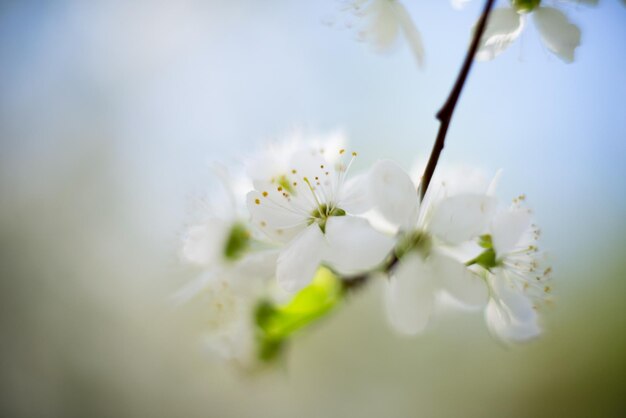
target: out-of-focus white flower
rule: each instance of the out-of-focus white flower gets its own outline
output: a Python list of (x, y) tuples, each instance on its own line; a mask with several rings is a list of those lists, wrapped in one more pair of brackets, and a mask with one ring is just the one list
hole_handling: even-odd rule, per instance
[(424, 48), (420, 34), (404, 5), (398, 0), (349, 0), (343, 2), (344, 9), (355, 15), (362, 23), (359, 27), (359, 38), (370, 44), (377, 52), (386, 52), (394, 47), (401, 35), (406, 39), (419, 66), (423, 66), (424, 58)]
[(452, 5), (454, 8), (459, 10), (465, 7), (466, 5), (470, 0), (451, 0)]
[[(576, 48), (580, 45), (581, 31), (577, 26), (571, 23), (563, 12), (556, 8), (544, 6), (545, 0), (511, 0), (511, 6), (494, 9), (491, 13), (487, 27), (483, 36), (476, 56), (477, 60), (491, 60), (501, 53), (519, 37), (527, 23), (528, 17), (531, 14), (544, 44), (548, 50), (567, 63), (573, 62)], [(577, 0), (562, 0), (572, 3), (581, 3)], [(583, 2), (589, 4), (594, 2)]]
[(541, 332), (537, 310), (541, 301), (549, 301), (551, 288), (548, 284), (552, 268), (544, 266), (543, 255), (536, 246), (540, 231), (532, 223), (530, 210), (521, 206), (525, 197), (521, 196), (515, 200), (513, 207), (497, 212), (491, 223), (488, 235), (481, 237), (482, 245), (486, 250), (472, 262), (483, 267), (484, 272), (490, 291), (490, 299), (485, 312), (486, 321), (491, 332), (505, 342), (520, 342), (538, 336)]
[(254, 327), (254, 310), (258, 294), (250, 289), (245, 289), (241, 286), (233, 285), (240, 277), (232, 275), (233, 271), (223, 270), (220, 275), (208, 274), (180, 291), (176, 296), (177, 300), (185, 303), (185, 307), (189, 312), (199, 335), (208, 348), (219, 355), (223, 359), (231, 361), (241, 366), (248, 367), (254, 364), (256, 354)]
[(272, 247), (259, 241), (237, 203), (245, 197), (224, 167), (216, 166), (214, 171), (222, 182), (222, 194), (216, 190), (208, 204), (202, 221), (188, 228), (183, 238), (180, 254), (183, 261), (199, 266), (204, 270), (200, 276), (173, 295), (175, 303), (193, 311), (192, 317), (197, 318), (200, 333), (210, 349), (227, 359), (249, 367), (255, 358), (253, 309), (260, 298), (266, 296), (267, 282), (274, 274), (278, 251)]
[(400, 332), (406, 334), (417, 334), (426, 327), (437, 295), (440, 291), (445, 291), (456, 300), (469, 307), (483, 307), (488, 301), (487, 289), (482, 279), (473, 274), (465, 265), (446, 251), (446, 246), (462, 244), (479, 236), (487, 227), (496, 207), (495, 199), (485, 194), (462, 194), (446, 197), (436, 202), (431, 201), (432, 189), (428, 192), (424, 201), (420, 204), (415, 185), (405, 171), (391, 161), (380, 161), (372, 169), (369, 176), (370, 194), (376, 203), (376, 210), (389, 222), (397, 226), (399, 241), (396, 251), (399, 261), (392, 273), (386, 292), (386, 307), (391, 324)]
[[(361, 191), (362, 181), (357, 177), (351, 182), (346, 181), (346, 175), (357, 153), (346, 153), (345, 149), (320, 145), (301, 144), (296, 146), (290, 145), (290, 152), (276, 151), (276, 155), (283, 158), (269, 158), (265, 155), (261, 157), (265, 164), (251, 163), (253, 167), (264, 166), (263, 170), (253, 170), (271, 177), (252, 176), (255, 190), (247, 194), (247, 204), (255, 225), (270, 238), (285, 245), (278, 258), (276, 274), (280, 286), (287, 291), (294, 292), (306, 286), (314, 276), (320, 264), (325, 262), (344, 275), (370, 269), (382, 262), (393, 246), (393, 239), (373, 229), (367, 220), (352, 215), (361, 213), (367, 209), (367, 199)], [(274, 162), (273, 166), (266, 163)]]

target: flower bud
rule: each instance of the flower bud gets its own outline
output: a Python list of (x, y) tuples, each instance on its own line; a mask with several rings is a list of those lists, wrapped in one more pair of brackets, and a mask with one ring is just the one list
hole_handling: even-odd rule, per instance
[(517, 13), (522, 14), (530, 13), (540, 5), (541, 0), (511, 0), (511, 6), (515, 9)]
[(224, 253), (226, 259), (233, 261), (238, 260), (248, 249), (250, 242), (250, 233), (244, 224), (239, 223), (234, 223), (231, 228), (228, 236), (225, 242)]

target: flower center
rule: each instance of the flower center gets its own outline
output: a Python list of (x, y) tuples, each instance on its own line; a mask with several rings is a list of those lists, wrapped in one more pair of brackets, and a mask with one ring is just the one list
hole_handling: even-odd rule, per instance
[(288, 193), (292, 194), (296, 194), (293, 184), (286, 175), (281, 175), (276, 179), (276, 183), (281, 187)]
[(511, 0), (511, 6), (515, 9), (517, 13), (522, 14), (530, 13), (540, 5), (541, 0)]
[(309, 225), (316, 223), (318, 224), (321, 230), (325, 233), (326, 223), (329, 217), (334, 216), (345, 216), (346, 214), (345, 210), (337, 207), (333, 207), (325, 203), (321, 203), (310, 215)]
[(479, 245), (486, 250), (473, 259), (467, 262), (466, 265), (469, 266), (476, 264), (490, 271), (493, 267), (494, 268), (498, 266), (502, 263), (497, 259), (495, 251), (493, 247), (493, 243), (491, 235), (487, 234), (479, 237)]

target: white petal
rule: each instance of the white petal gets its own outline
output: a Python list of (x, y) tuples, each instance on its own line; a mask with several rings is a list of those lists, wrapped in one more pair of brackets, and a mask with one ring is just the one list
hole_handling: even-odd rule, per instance
[(536, 320), (537, 315), (532, 302), (528, 296), (524, 294), (522, 290), (515, 286), (513, 281), (507, 279), (505, 270), (499, 269), (495, 276), (490, 276), (491, 287), (496, 297), (506, 309), (510, 316), (512, 321), (523, 323)]
[(215, 271), (209, 271), (204, 274), (196, 279), (187, 284), (172, 295), (172, 300), (175, 305), (182, 305), (189, 302), (191, 300), (203, 290), (208, 287), (211, 282), (216, 276)]
[(247, 206), (252, 218), (254, 224), (271, 239), (282, 242), (286, 242), (294, 238), (303, 228), (307, 226), (307, 216), (303, 213), (296, 213), (294, 208), (290, 208), (287, 204), (275, 202), (272, 198), (263, 196), (263, 194), (257, 191), (252, 191), (247, 194), (246, 199)]
[(488, 188), (489, 183), (489, 179), (485, 171), (472, 166), (460, 165), (452, 165), (448, 164), (441, 167), (434, 176), (429, 189), (434, 186), (439, 186), (441, 190), (440, 195), (440, 199), (462, 194), (485, 194)]
[(369, 173), (370, 195), (378, 212), (388, 221), (393, 224), (400, 227), (407, 228), (413, 226), (418, 214), (419, 204), (416, 188), (408, 174), (394, 162), (389, 160), (381, 160), (374, 165)]
[(310, 283), (314, 276), (318, 268), (322, 258), (326, 250), (326, 242), (322, 233), (318, 225), (314, 224), (308, 227), (292, 240), (283, 250), (279, 256), (277, 263), (277, 279), (280, 286), (287, 292), (296, 292)]
[(481, 40), (476, 56), (477, 60), (484, 61), (493, 59), (501, 53), (517, 39), (521, 33), (523, 28), (523, 20), (517, 12), (510, 7), (498, 8), (493, 10), (489, 18), (486, 29)]
[(433, 209), (431, 218), (428, 223), (428, 230), (437, 237), (451, 244), (458, 244), (476, 237), (485, 231), (495, 212), (497, 202), (495, 198), (485, 195), (466, 194), (451, 197), (444, 199)]
[(369, 193), (369, 178), (365, 173), (354, 177), (346, 182), (343, 186), (339, 207), (352, 214), (361, 214), (371, 209), (373, 203)]
[(459, 10), (463, 9), (470, 0), (452, 0), (452, 4), (455, 9)]
[(369, 19), (368, 24), (364, 31), (364, 35), (367, 41), (371, 43), (377, 51), (382, 52), (388, 50), (394, 45), (400, 31), (400, 25), (397, 19), (396, 12), (393, 2), (386, 0), (373, 0), (365, 10), (365, 14)]
[(433, 272), (430, 266), (417, 253), (406, 256), (399, 264), (395, 273), (389, 280), (385, 295), (386, 307), (388, 318), (391, 324), (398, 332), (408, 335), (414, 335), (423, 331), (427, 324), (433, 307), (434, 297)]
[(276, 248), (267, 250), (251, 252), (236, 263), (229, 266), (228, 273), (228, 278), (233, 287), (239, 294), (258, 295), (264, 292), (268, 280), (275, 277), (276, 273), (277, 260), (279, 252)]
[(576, 48), (580, 45), (581, 33), (580, 29), (575, 25), (569, 22), (566, 16), (560, 11), (556, 9), (548, 7), (539, 7), (533, 14), (534, 21), (540, 33), (542, 40), (548, 49), (564, 61), (570, 63), (574, 61), (574, 53)]
[(373, 229), (367, 220), (350, 216), (334, 216), (327, 219), (325, 236), (328, 244), (328, 251), (324, 259), (342, 274), (349, 274), (372, 269), (381, 263), (388, 256), (394, 245), (394, 239)]
[(502, 174), (503, 170), (499, 169), (493, 177), (491, 181), (488, 186), (486, 194), (490, 196), (495, 196), (496, 190), (499, 184)]
[(183, 259), (189, 262), (206, 266), (217, 262), (223, 259), (226, 240), (232, 223), (217, 219), (209, 219), (205, 224), (192, 226), (187, 230), (183, 240), (180, 254)]
[(541, 334), (541, 330), (536, 321), (520, 322), (514, 321), (504, 307), (498, 305), (497, 301), (491, 299), (485, 311), (485, 317), (489, 330), (497, 337), (506, 342), (521, 342), (529, 340), (536, 337)]
[(516, 245), (518, 244), (524, 233), (531, 225), (531, 215), (528, 209), (523, 209), (513, 209), (502, 211), (494, 216), (491, 226), (491, 233), (494, 248), (498, 256), (506, 254), (515, 249)]
[(411, 17), (404, 6), (400, 1), (393, 1), (392, 4), (395, 8), (396, 16), (401, 28), (417, 62), (418, 66), (422, 66), (424, 61), (424, 49), (421, 36)]
[(470, 271), (464, 264), (453, 258), (442, 254), (434, 253), (431, 256), (437, 277), (440, 279), (444, 289), (455, 299), (459, 302), (468, 307), (475, 308), (482, 308), (487, 304), (488, 298), (488, 288), (483, 279), (476, 274)]

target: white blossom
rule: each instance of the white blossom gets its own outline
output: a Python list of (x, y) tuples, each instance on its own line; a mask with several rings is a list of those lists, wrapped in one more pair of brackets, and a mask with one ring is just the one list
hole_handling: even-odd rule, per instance
[(490, 300), (485, 312), (486, 321), (491, 332), (505, 342), (521, 342), (537, 336), (542, 332), (539, 322), (538, 310), (542, 303), (550, 301), (551, 286), (549, 284), (552, 268), (545, 265), (544, 256), (539, 250), (537, 243), (539, 236), (539, 230), (532, 222), (532, 216), (530, 210), (522, 206), (524, 196), (519, 196), (511, 208), (499, 211), (492, 220), (488, 235), (483, 238), (483, 246), (487, 248), (478, 264), (486, 268), (484, 273), (490, 290)]
[[(253, 180), (255, 190), (247, 194), (247, 204), (255, 225), (271, 239), (284, 245), (277, 262), (276, 276), (281, 287), (287, 291), (294, 292), (306, 286), (311, 280), (320, 264), (324, 262), (343, 274), (368, 270), (381, 263), (393, 246), (392, 239), (373, 229), (366, 219), (355, 216), (367, 209), (368, 203), (362, 192), (362, 181), (358, 178), (347, 182), (347, 175), (351, 165), (357, 154), (353, 152), (346, 152), (344, 148), (328, 147), (323, 145), (291, 144), (288, 153), (275, 149), (275, 155), (260, 157), (264, 163), (273, 162), (275, 167), (267, 166), (261, 172), (270, 177), (262, 178), (257, 175)], [(251, 167), (259, 167), (258, 162), (252, 162)]]
[[(493, 9), (476, 56), (477, 60), (490, 60), (496, 57), (512, 44), (520, 35), (528, 23), (529, 17), (533, 20), (543, 42), (547, 49), (565, 62), (570, 63), (574, 61), (576, 48), (580, 45), (581, 31), (576, 25), (570, 22), (565, 14), (557, 8), (545, 6), (546, 0), (511, 0), (510, 6)], [(572, 3), (580, 3), (576, 0), (563, 0)]]
[(422, 203), (419, 202), (416, 187), (406, 172), (394, 163), (386, 160), (376, 163), (370, 174), (370, 193), (376, 201), (376, 210), (391, 223), (397, 226), (399, 242), (396, 252), (400, 260), (392, 272), (386, 291), (386, 308), (391, 323), (400, 333), (417, 334), (426, 327), (438, 293), (445, 291), (456, 300), (469, 307), (483, 307), (487, 302), (487, 290), (482, 279), (473, 274), (463, 263), (451, 255), (446, 247), (461, 244), (479, 236), (486, 228), (495, 210), (495, 199), (485, 194), (469, 193), (446, 197), (434, 203), (431, 190)]
[(215, 171), (222, 183), (222, 191), (215, 190), (206, 206), (202, 221), (189, 227), (183, 237), (180, 254), (183, 261), (199, 266), (202, 271), (200, 275), (177, 292), (173, 297), (176, 304), (192, 311), (203, 340), (209, 348), (224, 358), (249, 367), (255, 359), (254, 322), (253, 310), (260, 297), (266, 296), (267, 280), (273, 277), (277, 253), (272, 247), (259, 241), (237, 202), (244, 199), (240, 190), (225, 168), (217, 166)]
[(355, 16), (361, 22), (358, 26), (360, 39), (368, 43), (378, 52), (387, 52), (395, 46), (402, 35), (409, 45), (418, 65), (422, 67), (424, 60), (424, 49), (421, 36), (410, 15), (403, 4), (398, 0), (349, 0), (344, 2), (344, 8)]

